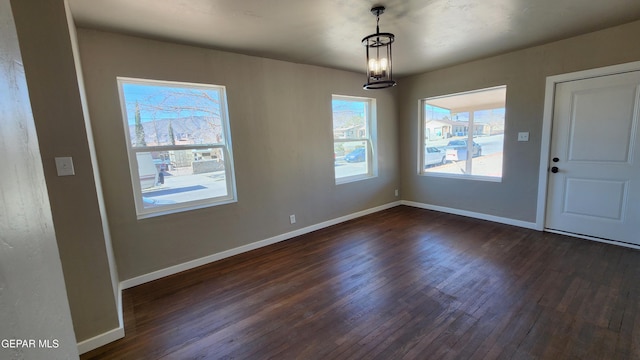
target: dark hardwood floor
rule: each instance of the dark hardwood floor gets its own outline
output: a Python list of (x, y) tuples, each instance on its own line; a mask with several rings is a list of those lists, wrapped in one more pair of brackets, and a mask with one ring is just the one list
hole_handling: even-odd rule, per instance
[(490, 359), (640, 359), (640, 252), (636, 250), (415, 208), (400, 206), (123, 291), (123, 300), (126, 337), (83, 355), (83, 359)]

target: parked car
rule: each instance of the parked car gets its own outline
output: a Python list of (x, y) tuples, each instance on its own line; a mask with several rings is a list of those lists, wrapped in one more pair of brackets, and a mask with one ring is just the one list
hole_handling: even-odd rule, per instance
[[(465, 160), (467, 159), (468, 145), (468, 140), (451, 140), (446, 147), (446, 161), (454, 161)], [(482, 152), (481, 146), (474, 141), (472, 145), (472, 157), (476, 157), (481, 156)]]
[(348, 154), (344, 157), (345, 161), (350, 163), (355, 162), (361, 162), (365, 161), (366, 157), (366, 153), (365, 148), (357, 148)]
[(446, 162), (446, 152), (442, 149), (435, 147), (426, 147), (424, 154), (424, 162), (425, 167), (436, 165), (445, 164)]

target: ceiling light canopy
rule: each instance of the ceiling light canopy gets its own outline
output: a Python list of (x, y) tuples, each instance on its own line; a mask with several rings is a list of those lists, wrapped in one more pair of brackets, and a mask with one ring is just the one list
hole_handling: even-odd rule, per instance
[(385, 6), (376, 6), (371, 9), (371, 13), (376, 16), (376, 33), (363, 38), (362, 43), (366, 49), (367, 83), (362, 87), (365, 89), (381, 89), (391, 87), (396, 85), (392, 75), (392, 44), (395, 38), (394, 34), (390, 33), (380, 33), (379, 28), (379, 16), (385, 12)]

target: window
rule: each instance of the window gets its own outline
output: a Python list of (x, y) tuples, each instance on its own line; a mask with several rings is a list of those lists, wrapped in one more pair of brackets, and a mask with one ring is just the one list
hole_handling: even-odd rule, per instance
[(129, 165), (138, 219), (232, 202), (236, 200), (231, 142), (226, 105), (225, 87), (220, 86), (159, 81), (125, 78), (118, 78), (118, 83), (129, 157)]
[(377, 169), (375, 135), (375, 99), (350, 97), (333, 95), (332, 100), (334, 147), (334, 164), (336, 184), (360, 180), (376, 176)]
[(458, 94), (425, 99), (421, 101), (421, 142), (419, 162), (419, 174), (426, 175), (473, 178), (479, 180), (500, 181), (502, 177), (506, 92), (506, 85), (492, 88)]

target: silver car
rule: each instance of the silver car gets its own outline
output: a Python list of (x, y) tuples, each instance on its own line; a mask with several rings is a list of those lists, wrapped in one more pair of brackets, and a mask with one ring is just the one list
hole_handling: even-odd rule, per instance
[[(453, 140), (448, 143), (446, 150), (446, 161), (461, 161), (467, 159), (468, 145), (467, 140)], [(474, 141), (472, 144), (472, 157), (478, 157), (482, 155), (482, 147)]]

